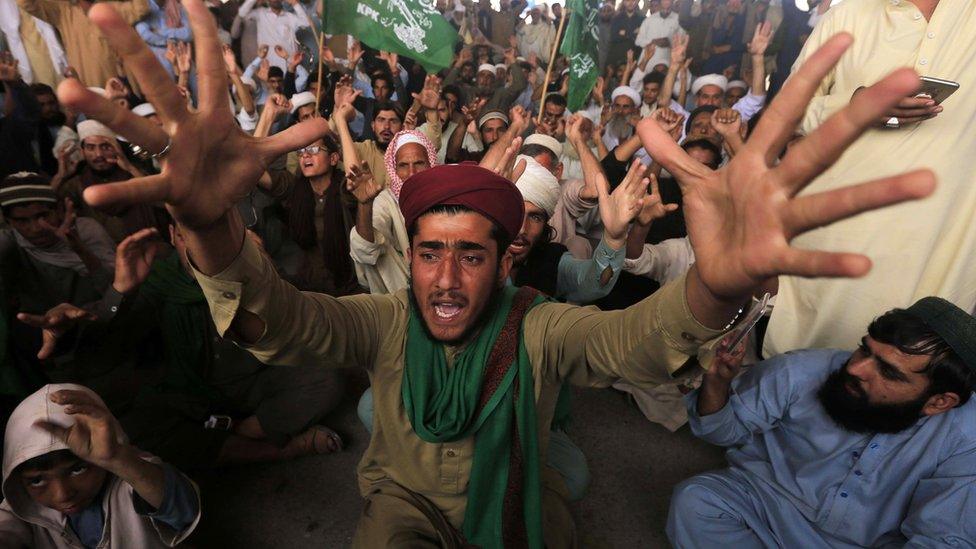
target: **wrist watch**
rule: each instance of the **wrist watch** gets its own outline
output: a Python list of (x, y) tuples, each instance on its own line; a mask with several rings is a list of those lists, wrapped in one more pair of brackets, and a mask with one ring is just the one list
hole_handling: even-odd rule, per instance
[(890, 129), (898, 129), (900, 125), (897, 117), (891, 117), (886, 121), (885, 126), (886, 127)]

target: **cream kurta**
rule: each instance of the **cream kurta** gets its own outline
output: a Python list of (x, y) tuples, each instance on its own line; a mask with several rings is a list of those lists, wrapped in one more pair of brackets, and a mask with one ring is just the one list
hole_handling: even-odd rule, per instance
[(876, 83), (897, 67), (913, 67), (919, 74), (958, 82), (961, 88), (943, 103), (944, 111), (933, 119), (896, 130), (872, 129), (849, 148), (840, 160), (805, 190), (805, 194), (842, 187), (920, 168), (932, 168), (938, 177), (938, 188), (931, 198), (867, 213), (805, 234), (793, 241), (798, 247), (865, 253), (875, 264), (868, 276), (855, 280), (781, 278), (779, 294), (765, 342), (766, 356), (802, 348), (853, 348), (872, 319), (893, 307), (906, 307), (923, 296), (941, 296), (972, 312), (976, 299), (976, 125), (976, 3), (969, 0), (942, 0), (928, 23), (913, 3), (903, 0), (849, 0), (830, 9), (815, 28), (797, 62), (797, 67), (832, 35), (845, 30), (855, 36), (855, 42), (822, 84), (808, 111), (802, 127), (806, 134), (848, 103), (856, 88)]
[[(279, 278), (274, 267), (250, 240), (246, 238), (241, 255), (223, 272), (211, 278), (195, 272), (210, 305), (218, 332), (224, 336), (239, 308), (257, 314), (267, 325), (263, 337), (248, 349), (262, 361), (280, 365), (320, 363), (324, 367), (366, 367), (370, 373), (375, 405), (371, 443), (358, 467), (361, 492), (366, 495), (375, 484), (388, 478), (431, 499), (456, 528), (462, 524), (473, 455), (473, 438), (442, 444), (427, 443), (415, 435), (402, 403), (401, 384), (409, 304), (405, 290), (392, 295), (361, 295), (338, 298), (299, 291)], [(608, 312), (551, 302), (538, 305), (526, 315), (523, 326), (526, 349), (534, 371), (541, 453), (544, 457), (556, 400), (563, 379), (580, 386), (606, 387), (621, 377), (640, 387), (680, 381), (671, 377), (706, 340), (719, 335), (694, 321), (685, 299), (684, 277), (628, 310)]]
[[(117, 75), (117, 56), (96, 26), (89, 21), (85, 12), (79, 4), (57, 0), (17, 0), (18, 4), (30, 14), (50, 24), (59, 31), (65, 49), (69, 64), (77, 70), (80, 80), (87, 86), (103, 87), (107, 80)], [(109, 3), (127, 23), (134, 24), (148, 13), (148, 5), (146, 0), (130, 0)], [(129, 81), (134, 85), (135, 80), (130, 77)]]

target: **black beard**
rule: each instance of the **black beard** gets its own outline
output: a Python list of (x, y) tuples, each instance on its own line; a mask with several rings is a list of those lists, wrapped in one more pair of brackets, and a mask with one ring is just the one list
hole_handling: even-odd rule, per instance
[[(859, 384), (858, 380), (847, 372), (846, 365), (832, 373), (818, 391), (817, 395), (820, 402), (831, 419), (843, 429), (857, 433), (883, 433), (892, 434), (901, 432), (915, 425), (920, 419), (922, 410), (931, 395), (927, 391), (916, 400), (894, 404), (871, 404)], [(857, 396), (851, 394), (846, 388), (847, 383), (854, 386), (858, 392)]]
[(488, 319), (495, 314), (500, 302), (499, 297), (502, 291), (503, 287), (499, 285), (493, 287), (491, 294), (485, 307), (479, 314), (474, 323), (457, 338), (447, 341), (438, 339), (430, 330), (425, 319), (424, 319), (418, 302), (412, 288), (412, 280), (408, 278), (408, 297), (410, 301), (410, 306), (415, 308), (422, 323), (423, 330), (428, 338), (448, 346), (458, 346), (468, 341), (486, 324)]

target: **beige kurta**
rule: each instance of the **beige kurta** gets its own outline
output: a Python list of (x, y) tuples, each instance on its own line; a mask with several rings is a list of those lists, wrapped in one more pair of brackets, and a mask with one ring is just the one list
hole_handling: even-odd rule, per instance
[[(273, 265), (248, 238), (240, 255), (225, 271), (211, 278), (195, 272), (210, 305), (218, 332), (224, 335), (238, 310), (244, 309), (260, 317), (267, 327), (263, 336), (249, 350), (262, 361), (282, 365), (320, 363), (324, 367), (366, 367), (370, 373), (375, 405), (371, 443), (358, 466), (360, 489), (365, 496), (375, 484), (390, 479), (431, 499), (456, 528), (462, 524), (473, 454), (473, 438), (442, 444), (427, 443), (415, 435), (402, 403), (401, 386), (408, 314), (407, 294), (350, 296), (337, 299), (321, 294), (301, 293), (279, 278)], [(538, 305), (526, 315), (523, 326), (526, 349), (534, 371), (541, 453), (544, 457), (558, 391), (564, 380), (580, 386), (605, 387), (621, 377), (640, 387), (682, 381), (676, 373), (704, 342), (720, 334), (699, 324), (690, 313), (685, 297), (684, 277), (627, 310), (608, 312), (551, 302)]]
[[(80, 80), (87, 86), (103, 87), (108, 79), (117, 76), (117, 56), (96, 26), (89, 21), (85, 12), (79, 4), (60, 0), (17, 0), (18, 4), (30, 14), (54, 26), (60, 34), (69, 64), (77, 70)], [(148, 13), (148, 5), (146, 0), (128, 0), (109, 3), (128, 24), (134, 24)], [(134, 80), (130, 78), (130, 83), (135, 84)]]
[(850, 147), (838, 162), (805, 190), (806, 195), (922, 168), (932, 168), (938, 177), (938, 187), (932, 198), (868, 213), (811, 232), (794, 240), (797, 247), (865, 253), (875, 263), (869, 275), (857, 280), (782, 278), (765, 345), (766, 356), (800, 348), (818, 347), (853, 348), (873, 318), (894, 307), (906, 307), (924, 295), (943, 296), (969, 312), (976, 306), (976, 158), (973, 148), (976, 123), (976, 2), (969, 0), (941, 0), (928, 23), (913, 3), (903, 0), (851, 0), (831, 8), (816, 26), (797, 62), (798, 66), (831, 36), (843, 30), (851, 33), (857, 39), (832, 72), (825, 78), (807, 112), (802, 129), (808, 133), (848, 103), (856, 87), (872, 85), (898, 67), (912, 67), (920, 74), (958, 82), (962, 87), (942, 104), (945, 110), (934, 119), (896, 130), (872, 129)]
[(409, 244), (404, 218), (390, 189), (385, 189), (374, 199), (372, 222), (374, 233), (374, 242), (365, 241), (354, 226), (350, 232), (350, 253), (355, 265), (360, 284), (368, 288), (372, 294), (388, 294), (396, 292), (407, 287), (409, 272), (406, 255)]

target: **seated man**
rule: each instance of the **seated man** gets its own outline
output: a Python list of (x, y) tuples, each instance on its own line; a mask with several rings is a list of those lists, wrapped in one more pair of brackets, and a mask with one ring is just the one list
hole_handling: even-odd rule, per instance
[(136, 166), (131, 163), (120, 147), (115, 133), (95, 120), (86, 120), (79, 123), (77, 128), (84, 160), (79, 167), (76, 175), (66, 180), (56, 189), (60, 197), (70, 198), (78, 208), (80, 215), (93, 218), (104, 226), (115, 242), (119, 242), (127, 236), (143, 228), (152, 227), (165, 228), (165, 213), (150, 205), (142, 205), (130, 208), (98, 209), (92, 207), (84, 200), (83, 191), (92, 185), (120, 182), (145, 175)]
[(119, 424), (94, 392), (80, 385), (46, 385), (21, 402), (8, 420), (5, 433), (2, 489), (4, 500), (0, 508), (0, 534), (4, 547), (99, 547), (104, 549), (127, 547), (170, 547), (186, 540), (200, 519), (199, 491), (190, 480), (174, 468), (142, 453), (128, 442)]
[[(64, 304), (43, 315), (19, 315), (22, 321), (45, 329), (42, 359), (53, 351), (62, 354), (56, 362), (70, 362), (71, 371), (57, 374), (61, 379), (83, 379), (115, 409), (124, 410), (118, 417), (135, 444), (182, 468), (200, 468), (223, 464), (274, 461), (342, 450), (342, 442), (337, 433), (317, 423), (340, 402), (343, 390), (341, 373), (317, 364), (283, 368), (266, 365), (217, 334), (202, 290), (190, 274), (182, 233), (171, 226), (170, 237), (176, 252), (154, 263), (152, 230), (141, 231), (119, 244), (115, 281), (103, 300), (95, 308), (95, 322), (83, 310)], [(142, 382), (134, 385), (122, 384), (132, 371), (142, 375)], [(114, 364), (108, 373), (93, 374), (93, 364)], [(139, 351), (152, 347), (159, 336), (163, 345), (149, 356)], [(68, 331), (80, 319), (78, 331)]]
[[(483, 547), (569, 547), (578, 543), (571, 516), (541, 463), (562, 382), (602, 388), (621, 378), (643, 386), (674, 382), (688, 374), (685, 366), (701, 345), (727, 330), (753, 293), (778, 275), (861, 276), (871, 267), (866, 257), (790, 248), (792, 237), (863, 211), (931, 194), (936, 182), (927, 170), (880, 180), (862, 186), (795, 198), (795, 194), (833, 160), (882, 112), (919, 84), (906, 68), (872, 86), (809, 138), (821, 147), (795, 147), (778, 166), (765, 166), (741, 154), (716, 173), (702, 169), (649, 119), (637, 128), (648, 152), (680, 180), (688, 199), (685, 208), (697, 261), (688, 274), (627, 311), (605, 312), (545, 301), (532, 289), (505, 287), (512, 261), (504, 252), (518, 234), (524, 215), (523, 197), (508, 180), (485, 169), (466, 165), (436, 166), (409, 178), (398, 200), (408, 232), (411, 285), (393, 295), (331, 296), (300, 292), (285, 282), (247, 234), (232, 199), (251, 191), (272, 158), (318, 139), (326, 129), (325, 120), (310, 119), (287, 134), (256, 139), (236, 130), (219, 101), (190, 114), (166, 104), (169, 115), (191, 118), (158, 133), (116, 123), (128, 115), (69, 81), (62, 88), (71, 106), (125, 129), (128, 140), (157, 151), (170, 139), (199, 146), (173, 149), (164, 159), (164, 177), (123, 186), (105, 185), (87, 192), (95, 203), (120, 204), (162, 200), (178, 223), (219, 334), (233, 337), (261, 360), (283, 365), (307, 363), (365, 368), (370, 376), (376, 403), (371, 441), (359, 467), (360, 491), (368, 500), (351, 545), (356, 547), (475, 545)], [(839, 35), (798, 71), (773, 103), (785, 116), (765, 119), (750, 140), (752, 159), (778, 153), (780, 135), (788, 135), (820, 80), (850, 44), (850, 36)], [(141, 83), (161, 99), (177, 92), (160, 67), (110, 6), (100, 3), (91, 8), (92, 18), (139, 69)], [(197, 54), (203, 58), (219, 56), (213, 25), (199, 0), (185, 0), (197, 33)], [(639, 188), (613, 196), (598, 188), (599, 208), (631, 221), (647, 193)], [(226, 74), (201, 74), (201, 89), (224, 90)], [(212, 170), (205, 157), (233, 158), (234, 171)], [(832, 208), (811, 207), (810, 200), (837, 205)]]
[(668, 535), (676, 547), (733, 547), (974, 546), (976, 539), (976, 443), (976, 402), (969, 400), (976, 385), (976, 319), (942, 298), (926, 297), (907, 309), (895, 309), (872, 321), (857, 351), (809, 350), (785, 354), (755, 366), (735, 381), (736, 359), (727, 355), (706, 374), (701, 388), (687, 397), (691, 427), (695, 434), (717, 445), (728, 446), (729, 468), (693, 477), (676, 487), (667, 526)]

